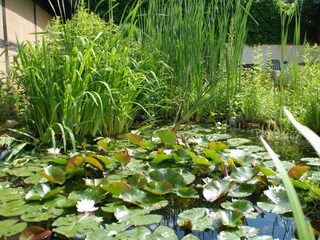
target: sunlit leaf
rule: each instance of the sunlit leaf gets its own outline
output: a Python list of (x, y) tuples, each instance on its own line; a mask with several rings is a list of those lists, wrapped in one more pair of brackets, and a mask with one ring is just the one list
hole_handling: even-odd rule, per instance
[(221, 142), (210, 142), (208, 146), (209, 149), (212, 150), (217, 151), (221, 151), (229, 147), (228, 146), (228, 145), (225, 144)]
[[(225, 240), (248, 239), (252, 239), (256, 236), (259, 231), (259, 230), (253, 227), (247, 226), (239, 226), (237, 230), (225, 231), (220, 232), (218, 238), (220, 240)], [(266, 238), (261, 236), (261, 240), (273, 240), (273, 238)], [(257, 236), (257, 239), (260, 239), (260, 236)]]
[(209, 158), (217, 164), (224, 163), (224, 162), (220, 157), (220, 155), (213, 150), (211, 149), (206, 149), (205, 147), (204, 151), (206, 155), (207, 158)]
[(218, 199), (223, 196), (228, 192), (230, 184), (231, 183), (225, 180), (213, 180), (207, 184), (204, 188), (203, 191), (203, 195), (207, 201), (212, 202), (216, 201)]
[(186, 210), (179, 214), (178, 217), (177, 221), (178, 225), (187, 229), (198, 231), (204, 231), (210, 229), (214, 229), (214, 219), (208, 216), (207, 216), (206, 212), (207, 212), (205, 208), (191, 208), (193, 209)]
[(56, 227), (52, 230), (55, 232), (63, 235), (67, 237), (68, 238), (83, 238), (90, 232), (95, 230), (100, 227), (100, 223), (102, 222), (102, 218), (94, 216), (94, 215), (87, 216), (79, 215), (78, 216), (74, 215), (68, 215), (64, 217), (60, 217), (53, 222), (52, 226)]
[(246, 197), (251, 195), (255, 189), (255, 186), (250, 184), (242, 183), (241, 184), (237, 184), (235, 185), (229, 190), (228, 195), (228, 196), (233, 197)]
[(297, 180), (304, 174), (302, 173), (304, 173), (310, 169), (310, 167), (309, 166), (297, 165), (295, 166), (290, 169), (289, 168), (288, 175), (289, 177), (294, 179)]
[(129, 140), (132, 143), (138, 146), (143, 147), (145, 146), (145, 142), (139, 135), (130, 133), (129, 134), (125, 134), (125, 135)]
[(132, 215), (130, 214), (121, 219), (121, 220), (126, 222), (127, 224), (135, 226), (139, 226), (155, 224), (161, 221), (163, 217), (161, 216), (163, 215), (152, 214), (142, 215), (144, 214), (138, 215)]
[(253, 218), (253, 219), (257, 217), (258, 213), (254, 212), (254, 208), (252, 206), (248, 201), (244, 200), (234, 200), (231, 202), (227, 201), (222, 203), (221, 206), (226, 209), (233, 211), (236, 211), (243, 214), (246, 218)]
[(187, 235), (180, 240), (199, 240), (199, 238), (192, 234), (189, 234)]
[(25, 194), (25, 191), (21, 188), (11, 188), (7, 187), (5, 188), (0, 189), (0, 200), (2, 203), (7, 202), (14, 200), (21, 200), (21, 198), (23, 198)]
[(120, 152), (113, 154), (113, 155), (120, 164), (126, 164), (130, 162), (131, 156), (126, 152)]
[(84, 161), (97, 168), (101, 171), (104, 171), (104, 167), (99, 161), (97, 158), (94, 157), (96, 156), (91, 154), (87, 156), (83, 156)]
[(171, 183), (167, 181), (163, 180), (164, 181), (157, 182), (153, 181), (149, 183), (148, 182), (144, 188), (144, 190), (145, 190), (154, 194), (159, 195), (164, 195), (171, 192), (173, 189), (173, 187)]
[(28, 200), (39, 200), (49, 198), (54, 196), (60, 192), (63, 188), (56, 188), (52, 190), (48, 184), (42, 183), (44, 184), (38, 184), (33, 187), (26, 195), (25, 198)]
[(256, 170), (254, 168), (246, 167), (238, 167), (235, 172), (232, 172), (229, 179), (238, 183), (243, 183), (247, 182), (252, 179), (255, 175)]
[(7, 239), (7, 237), (9, 237), (19, 233), (24, 230), (27, 226), (27, 223), (25, 222), (17, 222), (20, 220), (16, 219), (6, 219), (8, 220), (4, 220), (0, 221), (0, 238), (3, 239)]
[(25, 212), (21, 215), (21, 219), (27, 222), (37, 222), (46, 221), (50, 219), (54, 218), (62, 214), (64, 210), (53, 207), (46, 208), (41, 205), (25, 205), (26, 209)]
[(117, 196), (118, 196), (127, 190), (132, 189), (132, 186), (124, 182), (114, 182), (109, 184), (101, 186), (101, 188)]
[(176, 144), (176, 139), (177, 141), (176, 135), (173, 131), (169, 130), (159, 130), (155, 132), (155, 136), (159, 137), (163, 144), (171, 146)]
[(176, 193), (179, 197), (186, 198), (199, 198), (198, 192), (194, 189), (189, 187), (185, 187), (178, 189), (176, 192)]
[(312, 166), (320, 166), (320, 158), (302, 158), (301, 161), (305, 162), (305, 164)]
[(65, 182), (66, 177), (65, 176), (65, 172), (59, 167), (54, 167), (50, 165), (46, 167), (44, 167), (44, 171), (39, 172), (39, 174), (43, 176), (49, 180), (49, 181), (53, 183), (57, 183), (61, 185)]
[(193, 160), (193, 161), (199, 165), (208, 167), (211, 166), (211, 162), (205, 158), (201, 156), (196, 155), (194, 152), (189, 151), (188, 153), (189, 155)]
[(101, 186), (106, 183), (108, 183), (108, 180), (106, 178), (90, 179), (87, 178), (83, 179), (85, 183), (86, 186), (90, 187), (94, 187)]
[(45, 239), (50, 237), (52, 233), (52, 231), (48, 230), (38, 226), (30, 226), (21, 233), (19, 237), (19, 240), (40, 240)]
[(144, 239), (146, 240), (151, 239), (152, 234), (150, 230), (147, 228), (143, 226), (138, 226), (140, 227), (133, 228), (133, 229), (122, 232), (116, 235), (116, 237), (112, 237), (107, 240), (120, 240), (137, 239)]
[(97, 144), (100, 148), (106, 151), (110, 151), (114, 150), (115, 146), (114, 140), (113, 142), (111, 139), (102, 139), (98, 141)]
[(220, 210), (219, 212), (221, 217), (222, 223), (225, 226), (234, 227), (238, 227), (236, 226), (241, 225), (241, 219), (243, 216), (243, 214), (242, 213), (237, 211), (229, 212)]
[(151, 181), (161, 182), (162, 181), (167, 181), (171, 183), (175, 189), (186, 186), (186, 182), (185, 182), (183, 177), (181, 176), (177, 170), (173, 169), (168, 169), (162, 168), (160, 169), (154, 170), (149, 173), (148, 177), (149, 177)]
[(178, 240), (178, 237), (173, 229), (169, 227), (165, 226), (160, 226), (156, 228), (153, 233), (153, 239), (156, 240)]
[(15, 200), (6, 203), (2, 203), (0, 206), (0, 216), (8, 217), (21, 215), (25, 210), (26, 210), (24, 206), (25, 202), (21, 200)]
[(276, 176), (276, 174), (272, 169), (264, 167), (259, 164), (258, 163), (257, 168), (266, 176)]
[(154, 154), (153, 160), (152, 162), (156, 164), (159, 164), (167, 160), (169, 160), (173, 158), (173, 156), (171, 154), (169, 155), (163, 153), (159, 153), (155, 155)]
[(73, 156), (68, 162), (66, 166), (66, 172), (71, 172), (71, 173), (73, 172), (79, 167), (83, 164), (84, 160), (84, 158), (80, 155), (75, 155), (77, 156)]
[(228, 139), (227, 142), (231, 147), (235, 147), (251, 143), (251, 140), (250, 139), (242, 138), (230, 138), (232, 139)]

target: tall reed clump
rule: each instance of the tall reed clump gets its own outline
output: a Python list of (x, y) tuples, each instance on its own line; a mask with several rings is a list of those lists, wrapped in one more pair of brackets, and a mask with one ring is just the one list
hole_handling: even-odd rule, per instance
[(166, 87), (165, 99), (168, 99), (167, 104), (173, 108), (168, 117), (175, 117), (176, 122), (185, 121), (190, 119), (199, 120), (205, 116), (200, 114), (218, 106), (225, 110), (237, 91), (240, 87), (240, 67), (243, 47), (246, 35), (246, 22), (249, 12), (251, 1), (247, 1), (243, 6), (242, 1), (220, 0), (204, 1), (206, 0), (184, 1), (149, 0), (147, 13), (143, 14), (142, 27), (147, 36), (151, 38), (155, 47), (167, 55), (167, 64), (173, 68), (174, 77), (163, 83)]
[(106, 23), (97, 16), (89, 13), (85, 10), (80, 9), (71, 20), (64, 23), (57, 17), (48, 28), (40, 43), (34, 45), (29, 42), (19, 43), (17, 55), (14, 62), (15, 79), (24, 91), (24, 95), (19, 97), (25, 100), (20, 107), (24, 107), (28, 125), (32, 127), (41, 138), (48, 139), (53, 135), (65, 139), (76, 135), (89, 136), (118, 134), (132, 125), (138, 113), (147, 112), (146, 108), (141, 107), (141, 102), (148, 102), (147, 92), (152, 90), (157, 80), (156, 75), (163, 67), (155, 63), (149, 64), (147, 54), (153, 54), (146, 51), (140, 51), (141, 46), (140, 40), (132, 37), (131, 28), (124, 29), (111, 23)]

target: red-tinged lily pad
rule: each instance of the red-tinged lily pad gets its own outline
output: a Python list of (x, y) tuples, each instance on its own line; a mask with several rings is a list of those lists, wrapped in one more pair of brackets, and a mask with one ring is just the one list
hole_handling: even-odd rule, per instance
[(124, 182), (115, 182), (105, 185), (104, 184), (101, 188), (117, 196), (118, 196), (127, 190), (132, 189), (132, 186)]
[(221, 142), (211, 142), (208, 144), (208, 148), (211, 150), (217, 151), (221, 151), (228, 148), (228, 145), (225, 144)]
[(84, 160), (84, 158), (80, 155), (76, 155), (72, 157), (68, 162), (66, 166), (66, 172), (69, 173), (73, 173), (83, 164)]
[(52, 231), (44, 229), (44, 228), (37, 226), (32, 226), (27, 228), (20, 234), (19, 239), (22, 240), (35, 240), (50, 239), (50, 237), (52, 233)]
[(294, 179), (297, 180), (307, 171), (311, 168), (309, 166), (297, 165), (289, 169), (288, 173), (289, 177)]
[(19, 233), (24, 230), (27, 226), (27, 223), (25, 222), (17, 222), (20, 220), (16, 219), (8, 219), (6, 220), (0, 221), (0, 238), (3, 239), (7, 239), (7, 237), (9, 237)]
[(156, 130), (155, 136), (159, 137), (161, 141), (161, 142), (167, 146), (167, 145), (172, 146), (176, 144), (176, 142), (177, 138), (175, 133), (173, 131), (169, 130), (158, 130), (157, 132)]
[(212, 149), (204, 149), (204, 151), (206, 155), (206, 157), (210, 159), (217, 164), (224, 163), (224, 162), (221, 158), (219, 154), (217, 153)]
[(117, 153), (116, 153), (113, 155), (117, 161), (121, 164), (128, 164), (130, 162), (131, 158), (131, 156), (127, 153), (129, 152), (119, 152)]
[(55, 183), (62, 185), (65, 181), (66, 177), (65, 176), (65, 172), (59, 167), (54, 167), (50, 165), (46, 167), (44, 167), (44, 171), (39, 172), (39, 174), (43, 176), (49, 180), (50, 182)]
[(173, 188), (172, 184), (170, 182), (163, 180), (165, 181), (157, 182), (153, 181), (148, 183), (147, 184), (143, 189), (154, 194), (159, 195), (164, 195), (168, 193), (172, 192)]

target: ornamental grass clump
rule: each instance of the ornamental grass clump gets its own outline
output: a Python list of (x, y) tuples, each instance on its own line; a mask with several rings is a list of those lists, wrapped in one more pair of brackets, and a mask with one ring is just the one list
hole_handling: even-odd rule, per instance
[[(15, 80), (24, 91), (19, 97), (25, 101), (18, 107), (23, 109), (28, 126), (43, 140), (53, 139), (71, 139), (74, 143), (76, 135), (89, 136), (117, 134), (130, 127), (138, 114), (149, 117), (147, 109), (151, 104), (144, 103), (148, 91), (152, 92), (154, 83), (157, 79), (157, 73), (161, 71), (162, 67), (154, 61), (149, 63), (151, 53), (142, 49), (139, 39), (131, 37), (130, 27), (123, 31), (121, 27), (103, 21), (96, 15), (90, 14), (85, 10), (80, 9), (71, 19), (64, 23), (58, 18), (53, 21), (44, 34), (41, 42), (34, 46), (31, 42), (23, 42), (18, 44), (18, 53), (14, 61), (13, 71)], [(134, 23), (127, 22), (129, 26)]]

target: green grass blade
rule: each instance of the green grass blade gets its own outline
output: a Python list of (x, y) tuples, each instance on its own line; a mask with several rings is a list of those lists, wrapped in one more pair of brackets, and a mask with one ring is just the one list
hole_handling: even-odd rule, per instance
[(298, 232), (299, 239), (303, 239), (314, 240), (315, 238), (312, 230), (310, 224), (306, 222), (304, 214), (297, 194), (291, 181), (284, 167), (276, 154), (264, 139), (260, 136), (260, 139), (266, 149), (274, 162), (282, 178), (282, 180), (286, 188), (289, 200), (290, 203), (293, 211), (293, 214)]

